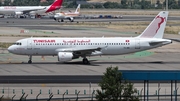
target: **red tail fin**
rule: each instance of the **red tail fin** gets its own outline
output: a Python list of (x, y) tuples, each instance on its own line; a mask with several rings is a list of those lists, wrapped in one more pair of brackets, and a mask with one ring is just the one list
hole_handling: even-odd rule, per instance
[(51, 5), (50, 6), (48, 10), (45, 12), (47, 13), (61, 8), (63, 1), (64, 0), (55, 0), (53, 4)]

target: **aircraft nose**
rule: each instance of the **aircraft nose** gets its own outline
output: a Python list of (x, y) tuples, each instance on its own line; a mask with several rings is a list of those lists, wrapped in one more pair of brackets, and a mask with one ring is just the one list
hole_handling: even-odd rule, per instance
[(13, 51), (13, 47), (11, 45), (9, 48), (8, 46), (8, 50), (11, 54)]

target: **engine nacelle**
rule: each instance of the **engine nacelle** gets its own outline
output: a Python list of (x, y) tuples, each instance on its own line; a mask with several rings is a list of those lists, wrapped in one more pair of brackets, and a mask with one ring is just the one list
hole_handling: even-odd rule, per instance
[(71, 17), (68, 19), (72, 22), (75, 20), (73, 19), (75, 18)]
[(22, 12), (15, 12), (15, 15), (22, 15), (24, 13)]
[(64, 62), (71, 61), (73, 58), (73, 54), (69, 52), (59, 52), (58, 55), (58, 61), (60, 62)]

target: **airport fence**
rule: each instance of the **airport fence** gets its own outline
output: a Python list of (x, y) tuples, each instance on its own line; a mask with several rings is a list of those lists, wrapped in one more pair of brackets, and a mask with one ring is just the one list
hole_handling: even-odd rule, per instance
[[(84, 92), (79, 91), (81, 90), (75, 90), (74, 93), (70, 93), (67, 89), (65, 92), (60, 92), (60, 90), (57, 90), (57, 92), (52, 92), (50, 89), (45, 95), (45, 91), (44, 93), (40, 88), (39, 92), (33, 92), (32, 88), (31, 90), (30, 88), (28, 93), (26, 88), (26, 90), (22, 89), (21, 90), (13, 89), (0, 89), (0, 101), (96, 101), (96, 97), (95, 99), (96, 94), (96, 90), (92, 90), (92, 92), (90, 93), (86, 92), (86, 90), (84, 90)], [(137, 95), (133, 95), (136, 96), (138, 96), (139, 100), (140, 101), (180, 101), (180, 94), (177, 94), (177, 92), (175, 92), (171, 95), (172, 94), (167, 94), (165, 95), (158, 93), (158, 91), (154, 94), (148, 95), (148, 96), (143, 94), (142, 92), (138, 92)], [(122, 97), (123, 99), (123, 96)]]
[(51, 89), (46, 90), (40, 89), (39, 90), (35, 89), (14, 89), (7, 87), (9, 88), (4, 87), (3, 89), (0, 89), (0, 101), (48, 101), (52, 100), (53, 101), (59, 101), (70, 100), (74, 101), (72, 100), (76, 101), (80, 100), (78, 101), (87, 100), (85, 101), (90, 100), (94, 100), (95, 98), (95, 90), (93, 90), (91, 94), (85, 90), (84, 89), (82, 93), (81, 91), (83, 90), (79, 91), (81, 90), (75, 90), (74, 93), (71, 92), (67, 90), (64, 91), (66, 92), (63, 92), (58, 89), (56, 91)]

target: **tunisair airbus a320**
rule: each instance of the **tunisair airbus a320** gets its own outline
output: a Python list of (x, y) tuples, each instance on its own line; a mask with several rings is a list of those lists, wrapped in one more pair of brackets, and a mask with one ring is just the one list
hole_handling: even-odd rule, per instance
[(32, 56), (57, 56), (59, 62), (65, 62), (73, 60), (71, 59), (76, 59), (81, 57), (83, 58), (83, 62), (84, 64), (88, 64), (89, 62), (87, 58), (86, 59), (87, 56), (108, 55), (119, 55), (132, 53), (136, 52), (150, 49), (155, 48), (172, 43), (172, 41), (168, 39), (163, 39), (163, 36), (168, 16), (168, 12), (166, 11), (161, 11), (153, 20), (145, 30), (139, 36), (135, 37), (116, 37), (110, 38), (102, 37), (82, 38), (78, 37), (70, 38), (48, 38), (40, 37), (42, 38), (37, 37), (33, 37), (19, 40), (14, 44), (8, 48), (8, 51), (15, 54), (22, 55), (28, 55), (29, 59), (28, 63), (32, 63)]

